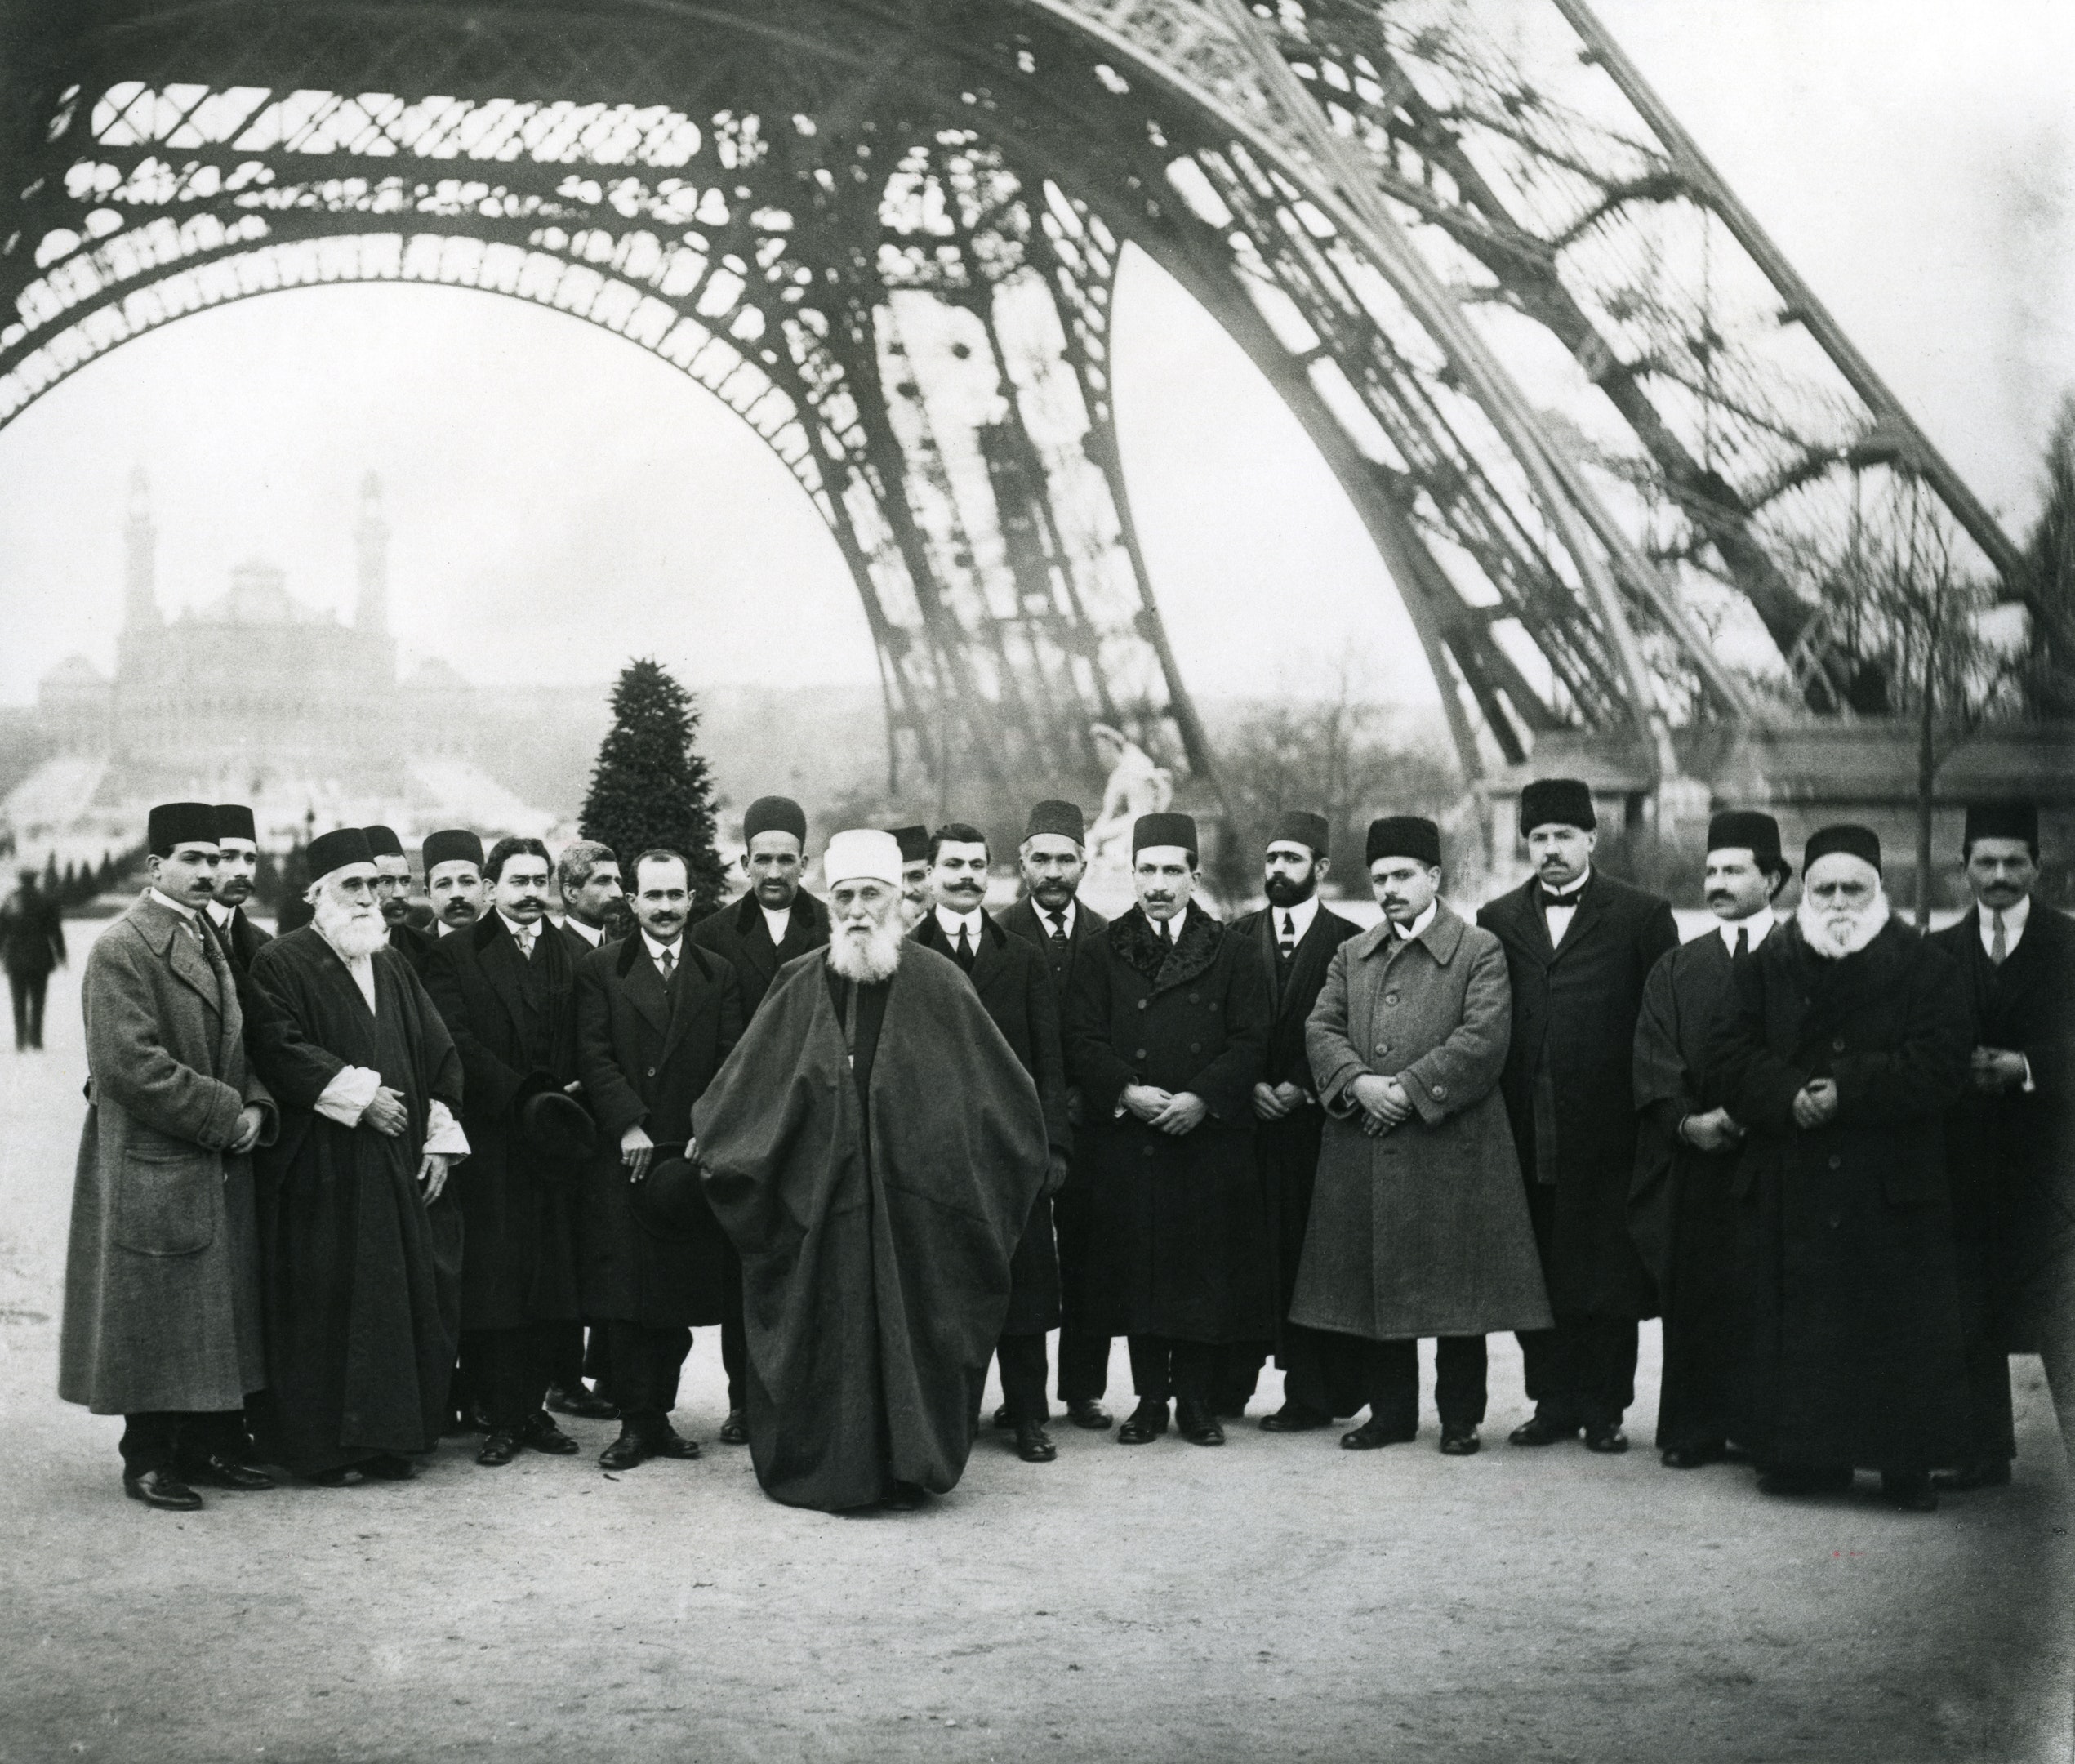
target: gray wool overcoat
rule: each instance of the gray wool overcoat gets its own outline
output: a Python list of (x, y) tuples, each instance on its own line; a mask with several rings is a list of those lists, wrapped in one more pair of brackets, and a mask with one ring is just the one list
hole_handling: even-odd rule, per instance
[[(1290, 1317), (1299, 1325), (1381, 1340), (1547, 1327), (1552, 1322), (1510, 1127), (1498, 1087), (1511, 1034), (1511, 1000), (1506, 958), (1498, 938), (1440, 905), (1423, 932), (1400, 947), (1387, 920), (1340, 946), (1307, 1025), (1307, 1049), (1328, 1118)], [(1378, 1138), (1366, 1136), (1351, 1087), (1364, 1074), (1399, 1077), (1416, 1110), (1413, 1118)]]
[(96, 941), (86, 966), (82, 1002), (91, 1085), (75, 1176), (60, 1355), (60, 1396), (102, 1414), (237, 1410), (265, 1382), (251, 1158), (228, 1154), (243, 1108), (258, 1102), (266, 1116), (260, 1141), (269, 1144), (278, 1126), (271, 1096), (247, 1062), (241, 1011), (226, 959), (220, 971), (176, 914), (147, 894)]

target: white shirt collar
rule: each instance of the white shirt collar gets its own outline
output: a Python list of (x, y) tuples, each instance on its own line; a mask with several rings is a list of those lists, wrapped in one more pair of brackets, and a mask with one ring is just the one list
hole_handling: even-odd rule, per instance
[(665, 950), (670, 951), (673, 963), (681, 960), (684, 945), (682, 932), (677, 942), (669, 944), (661, 943), (643, 929), (640, 933), (651, 959), (659, 963)]
[(197, 915), (194, 909), (189, 907), (173, 899), (154, 886), (148, 890), (149, 897), (185, 921), (191, 924), (194, 922)]
[(762, 906), (759, 902), (759, 908), (767, 927), (767, 931), (774, 947), (781, 943), (788, 931), (792, 908), (774, 910)]
[(576, 933), (594, 948), (602, 945), (605, 934), (603, 929), (594, 929), (572, 915), (567, 915), (562, 921), (563, 928)]
[(941, 903), (933, 908), (940, 926), (948, 939), (955, 944), (961, 926), (964, 929), (970, 942), (977, 947), (982, 935), (982, 911), (977, 908), (968, 914), (961, 915), (955, 913)]
[(550, 928), (549, 922), (544, 918), (529, 926), (514, 920), (501, 909), (494, 909), (514, 941), (521, 941), (528, 935), (537, 938)]
[(1770, 906), (1766, 905), (1742, 920), (1717, 921), (1715, 929), (1731, 953), (1734, 953), (1738, 933), (1741, 931), (1748, 931), (1748, 948), (1755, 950), (1775, 927), (1778, 922)]
[(1575, 881), (1560, 890), (1550, 888), (1547, 884), (1541, 884), (1545, 898), (1548, 903), (1574, 906), (1577, 904), (1577, 897), (1590, 880), (1592, 873), (1589, 863), (1587, 869)]
[[(2032, 905), (2032, 897), (2028, 893), (2014, 906), (2001, 910), (2005, 933), (2006, 953), (2025, 929)], [(1992, 951), (1995, 925), (1994, 910), (1977, 903), (1980, 936), (1984, 952)]]
[(1275, 940), (1279, 943), (1283, 940), (1285, 917), (1294, 924), (1295, 941), (1299, 942), (1307, 935), (1319, 910), (1319, 899), (1315, 891), (1302, 902), (1288, 907), (1271, 906), (1270, 909), (1272, 915)]
[(212, 899), (205, 905), (204, 911), (212, 921), (227, 930), (231, 926), (235, 909)]
[[(1071, 898), (1058, 916), (1064, 922), (1057, 927), (1069, 938), (1072, 937), (1077, 920), (1077, 897)], [(1055, 929), (1053, 911), (1040, 904), (1033, 898), (1031, 902), (1033, 910), (1037, 915), (1040, 926), (1048, 936)]]
[(1438, 897), (1408, 925), (1400, 927), (1392, 924), (1393, 934), (1400, 941), (1408, 942), (1420, 936), (1432, 923), (1437, 915), (1439, 901)]

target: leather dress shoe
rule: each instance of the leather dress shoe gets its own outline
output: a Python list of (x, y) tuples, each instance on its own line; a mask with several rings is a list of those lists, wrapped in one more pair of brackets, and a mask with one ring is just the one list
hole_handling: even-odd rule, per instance
[(1936, 1511), (1939, 1501), (1928, 1472), (1884, 1472), (1881, 1478), (1881, 1498), (1887, 1504), (1902, 1512), (1926, 1513)]
[(1296, 1432), (1316, 1430), (1330, 1426), (1334, 1418), (1304, 1404), (1287, 1400), (1280, 1410), (1260, 1419), (1258, 1425), (1262, 1430), (1274, 1432)]
[(719, 1432), (718, 1437), (721, 1443), (735, 1446), (746, 1445), (749, 1441), (749, 1430), (746, 1410), (731, 1409)]
[(683, 1461), (697, 1459), (701, 1455), (701, 1449), (698, 1442), (679, 1435), (666, 1419), (645, 1434), (646, 1448), (651, 1456)]
[(573, 1388), (551, 1384), (545, 1395), (545, 1406), (549, 1410), (583, 1419), (617, 1419), (620, 1413), (616, 1405), (594, 1393), (579, 1381)]
[(396, 1454), (381, 1454), (363, 1462), (357, 1467), (363, 1477), (370, 1480), (398, 1482), (416, 1479), (417, 1466), (409, 1459)]
[(1476, 1454), (1481, 1447), (1477, 1426), (1474, 1423), (1443, 1422), (1439, 1450), (1442, 1454), (1459, 1457)]
[(1007, 1403), (1004, 1402), (995, 1411), (991, 1419), (991, 1424), (995, 1429), (1008, 1430), (1013, 1428), (1017, 1424)]
[(492, 1431), (486, 1437), (474, 1460), (479, 1466), (498, 1467), (510, 1464), (519, 1449), (520, 1442), (517, 1437), (508, 1432)]
[(1563, 1425), (1538, 1410), (1530, 1419), (1515, 1428), (1508, 1436), (1509, 1443), (1516, 1446), (1537, 1447), (1548, 1446), (1575, 1437), (1580, 1431), (1579, 1424)]
[(1417, 1437), (1418, 1426), (1401, 1423), (1383, 1424), (1373, 1417), (1370, 1420), (1343, 1435), (1339, 1441), (1343, 1449), (1357, 1451), (1370, 1450), (1395, 1444), (1409, 1442)]
[(559, 1455), (574, 1454), (581, 1449), (577, 1441), (562, 1431), (543, 1410), (528, 1418), (521, 1437), (523, 1443), (528, 1448), (547, 1454)]
[(1699, 1445), (1668, 1448), (1661, 1453), (1661, 1460), (1665, 1467), (1680, 1470), (1691, 1470), (1726, 1461), (1727, 1448), (1724, 1442), (1711, 1441)]
[(1169, 1422), (1169, 1410), (1166, 1402), (1141, 1401), (1117, 1431), (1117, 1443), (1130, 1446), (1147, 1443), (1168, 1432)]
[(1066, 1405), (1068, 1419), (1077, 1427), (1089, 1431), (1107, 1430), (1113, 1423), (1113, 1417), (1096, 1399), (1070, 1399)]
[(1774, 1466), (1761, 1472), (1757, 1485), (1761, 1491), (1770, 1495), (1796, 1496), (1843, 1493), (1851, 1489), (1854, 1478), (1852, 1468), (1849, 1465), (1812, 1467), (1797, 1466)]
[(1022, 1422), (1015, 1427), (1014, 1442), (1017, 1456), (1024, 1462), (1036, 1463), (1050, 1463), (1056, 1459), (1058, 1453), (1044, 1425), (1037, 1422)]
[(187, 1512), (199, 1510), (205, 1505), (200, 1495), (168, 1468), (154, 1468), (134, 1474), (126, 1472), (122, 1479), (125, 1494), (129, 1498), (164, 1510)]
[(649, 1454), (647, 1443), (639, 1430), (630, 1422), (623, 1422), (620, 1435), (601, 1451), (598, 1460), (601, 1467), (608, 1471), (630, 1469), (637, 1466)]
[(1202, 1446), (1216, 1446), (1226, 1444), (1226, 1436), (1216, 1410), (1211, 1405), (1184, 1399), (1177, 1402), (1176, 1429), (1187, 1442)]
[(180, 1481), (238, 1492), (255, 1492), (273, 1489), (277, 1486), (274, 1477), (220, 1454), (211, 1454), (204, 1458), (184, 1459), (178, 1472)]
[(1957, 1469), (1935, 1472), (1931, 1478), (1932, 1487), (1944, 1491), (1962, 1492), (2009, 1486), (2012, 1477), (2011, 1462), (2008, 1459), (1993, 1458), (1981, 1459)]
[(1584, 1430), (1584, 1443), (1588, 1450), (1604, 1454), (1617, 1454), (1627, 1452), (1629, 1448), (1629, 1440), (1617, 1422), (1587, 1423)]

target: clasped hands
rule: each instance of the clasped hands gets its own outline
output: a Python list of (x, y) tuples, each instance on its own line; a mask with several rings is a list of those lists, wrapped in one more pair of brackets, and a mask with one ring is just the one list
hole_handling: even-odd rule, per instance
[[(409, 1111), (403, 1094), (392, 1086), (381, 1085), (361, 1116), (362, 1122), (388, 1138), (401, 1137), (409, 1125)], [(422, 1153), (416, 1178), (425, 1187), (425, 1198), (428, 1203), (437, 1200), (445, 1187), (452, 1160), (448, 1154), (428, 1152)]]
[(1380, 1137), (1409, 1119), (1414, 1111), (1407, 1091), (1398, 1078), (1365, 1073), (1353, 1080), (1349, 1091), (1363, 1114), (1362, 1130), (1369, 1137)]
[(1745, 1131), (1725, 1107), (1717, 1107), (1709, 1111), (1690, 1114), (1680, 1125), (1680, 1134), (1688, 1143), (1703, 1152), (1717, 1152), (1734, 1149), (1745, 1138)]
[(1299, 1086), (1287, 1081), (1272, 1085), (1263, 1081), (1254, 1084), (1252, 1094), (1253, 1105), (1257, 1116), (1264, 1120), (1276, 1120), (1285, 1118), (1305, 1102), (1305, 1093)]
[(1120, 1098), (1124, 1107), (1137, 1118), (1157, 1129), (1173, 1136), (1184, 1135), (1200, 1125), (1209, 1113), (1207, 1102), (1192, 1092), (1170, 1093), (1155, 1085), (1128, 1085)]
[(1797, 1126), (1806, 1131), (1819, 1127), (1834, 1120), (1838, 1111), (1839, 1098), (1834, 1079), (1818, 1076), (1809, 1080), (1792, 1099), (1792, 1114)]

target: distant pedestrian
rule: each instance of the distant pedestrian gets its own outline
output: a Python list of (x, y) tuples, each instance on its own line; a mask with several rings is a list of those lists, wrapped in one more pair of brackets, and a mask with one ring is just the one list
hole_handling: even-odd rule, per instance
[(16, 1052), (42, 1049), (43, 1044), (43, 1023), (49, 973), (67, 960), (60, 907), (41, 893), (33, 870), (24, 867), (20, 873), (18, 888), (0, 902), (0, 965), (5, 965), (11, 999)]

